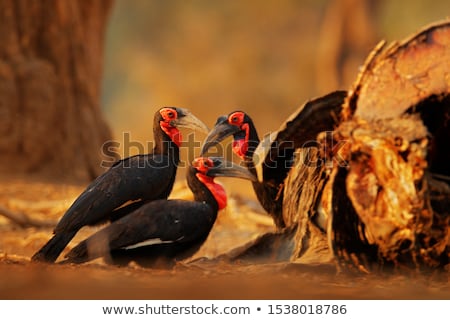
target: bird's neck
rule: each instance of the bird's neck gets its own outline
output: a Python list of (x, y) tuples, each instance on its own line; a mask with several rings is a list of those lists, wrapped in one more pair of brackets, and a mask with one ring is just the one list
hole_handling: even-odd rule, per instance
[(252, 169), (254, 166), (253, 159), (253, 155), (256, 149), (260, 142), (260, 140), (256, 129), (253, 123), (249, 123), (249, 130), (247, 142), (247, 150), (243, 158), (244, 164), (248, 169)]
[(227, 200), (226, 193), (223, 187), (219, 183), (214, 182), (214, 178), (205, 175), (197, 172), (194, 168), (190, 167), (188, 172), (187, 179), (188, 185), (192, 192), (194, 196), (195, 201), (200, 202), (206, 203), (216, 212), (226, 206)]
[(177, 165), (180, 161), (179, 154), (179, 148), (177, 144), (173, 142), (169, 136), (161, 129), (159, 125), (154, 129), (154, 141), (153, 154), (157, 154), (166, 155), (173, 159), (173, 163)]

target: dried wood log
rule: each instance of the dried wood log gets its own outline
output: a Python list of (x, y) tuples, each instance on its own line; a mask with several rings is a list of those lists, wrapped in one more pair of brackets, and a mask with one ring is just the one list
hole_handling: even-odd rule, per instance
[(339, 155), (348, 165), (334, 168), (328, 182), (328, 194), (324, 194), (330, 213), (328, 236), (340, 268), (368, 271), (392, 269), (413, 269), (426, 271), (445, 268), (449, 263), (450, 249), (450, 186), (450, 150), (448, 141), (450, 137), (450, 21), (435, 24), (400, 43), (395, 43), (386, 49), (381, 45), (370, 55), (343, 108), (343, 121), (333, 134), (334, 141), (345, 142), (345, 147), (339, 150)]

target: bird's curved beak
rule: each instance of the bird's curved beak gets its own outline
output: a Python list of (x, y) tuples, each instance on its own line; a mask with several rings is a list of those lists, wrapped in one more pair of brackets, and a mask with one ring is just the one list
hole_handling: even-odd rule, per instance
[(188, 110), (179, 108), (180, 112), (178, 114), (178, 118), (174, 120), (172, 120), (171, 124), (176, 127), (181, 128), (186, 128), (202, 132), (206, 134), (209, 132), (209, 128), (199, 119), (195, 116)]
[(242, 130), (237, 126), (229, 124), (227, 117), (220, 117), (217, 122), (214, 128), (210, 131), (205, 140), (203, 144), (202, 149), (200, 154), (203, 155), (211, 148), (218, 144), (227, 137), (232, 135)]
[(216, 157), (207, 157), (213, 161), (215, 167), (210, 167), (206, 174), (207, 176), (216, 177), (231, 177), (244, 179), (252, 181), (257, 181), (256, 176), (254, 175), (246, 168), (230, 161), (227, 161), (222, 158)]

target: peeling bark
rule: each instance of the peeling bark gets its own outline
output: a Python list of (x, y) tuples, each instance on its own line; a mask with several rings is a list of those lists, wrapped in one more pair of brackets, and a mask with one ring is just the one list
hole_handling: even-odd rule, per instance
[(347, 141), (347, 146), (341, 155), (349, 165), (333, 169), (331, 183), (331, 213), (329, 238), (335, 256), (342, 267), (368, 271), (390, 268), (428, 271), (443, 268), (449, 264), (450, 250), (450, 180), (449, 176), (450, 150), (448, 143), (450, 132), (450, 22), (442, 22), (429, 27), (400, 43), (395, 43), (386, 49), (381, 45), (372, 53), (343, 107), (343, 121), (334, 134), (335, 141)]

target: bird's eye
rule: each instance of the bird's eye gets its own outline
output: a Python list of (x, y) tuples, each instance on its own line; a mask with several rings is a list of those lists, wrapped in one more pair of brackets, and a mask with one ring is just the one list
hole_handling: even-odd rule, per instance
[(228, 119), (228, 123), (238, 126), (244, 123), (244, 119), (245, 115), (244, 113), (239, 111), (240, 112), (235, 112), (230, 115)]
[(174, 110), (170, 108), (163, 108), (160, 110), (160, 114), (163, 120), (173, 120), (177, 118), (177, 112)]

